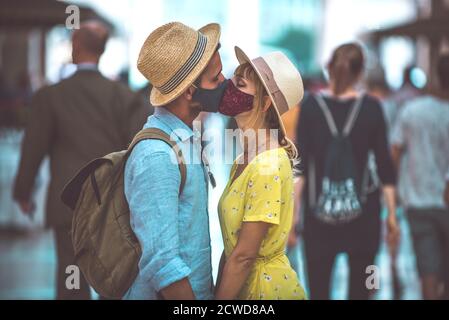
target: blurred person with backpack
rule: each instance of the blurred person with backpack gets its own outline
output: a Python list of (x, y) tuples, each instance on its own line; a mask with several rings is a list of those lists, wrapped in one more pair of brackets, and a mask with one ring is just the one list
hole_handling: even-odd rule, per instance
[(109, 33), (107, 27), (97, 21), (88, 21), (81, 24), (80, 29), (74, 31), (72, 38), (72, 53), (73, 63), (77, 65), (77, 72), (72, 76), (54, 85), (42, 88), (34, 95), (31, 105), (31, 112), (27, 125), (23, 142), (20, 165), (14, 188), (14, 197), (25, 214), (31, 215), (34, 207), (32, 191), (41, 162), (45, 156), (49, 156), (51, 176), (47, 197), (46, 212), (46, 226), (54, 230), (57, 262), (56, 299), (90, 299), (90, 289), (82, 274), (80, 274), (80, 289), (70, 291), (66, 286), (66, 268), (70, 265), (76, 265), (70, 233), (72, 214), (60, 199), (60, 191), (72, 175), (83, 165), (92, 159), (116, 150), (126, 148), (134, 135), (142, 126), (149, 113), (149, 109), (143, 102), (141, 98), (124, 85), (106, 78), (98, 71), (98, 63), (105, 49)]
[(310, 94), (303, 102), (296, 136), (301, 163), (302, 176), (297, 186), (298, 194), (303, 195), (296, 199), (305, 209), (303, 234), (310, 298), (324, 300), (331, 298), (331, 277), (336, 256), (340, 253), (347, 253), (349, 262), (349, 300), (368, 300), (373, 292), (366, 286), (367, 268), (373, 264), (380, 244), (381, 226), (380, 188), (370, 186), (370, 171), (368, 167), (369, 151), (374, 153), (388, 213), (387, 224), (387, 238), (391, 246), (396, 246), (399, 238), (399, 230), (396, 219), (395, 190), (395, 174), (388, 146), (386, 125), (381, 105), (376, 99), (359, 91), (357, 87), (364, 70), (364, 54), (360, 45), (352, 43), (341, 46), (335, 50), (328, 65), (330, 81), (328, 90), (315, 94)]

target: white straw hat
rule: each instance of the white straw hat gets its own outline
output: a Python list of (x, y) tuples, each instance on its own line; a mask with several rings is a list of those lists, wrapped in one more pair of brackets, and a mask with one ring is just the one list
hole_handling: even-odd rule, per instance
[(281, 52), (273, 52), (251, 60), (239, 47), (235, 47), (236, 56), (240, 64), (248, 63), (252, 66), (269, 95), (272, 101), (279, 118), (280, 126), (284, 134), (286, 134), (286, 130), (282, 120), (281, 115), (285, 113), (298, 104), (302, 99), (304, 95), (303, 81), (299, 72), (286, 55)]
[(153, 86), (150, 97), (150, 101), (153, 106), (159, 106), (167, 104), (180, 96), (201, 74), (208, 64), (216, 50), (219, 42), (220, 34), (220, 27), (217, 23), (208, 24), (197, 31), (179, 22), (172, 22), (158, 28), (150, 34), (142, 46), (137, 63), (138, 70), (145, 76)]

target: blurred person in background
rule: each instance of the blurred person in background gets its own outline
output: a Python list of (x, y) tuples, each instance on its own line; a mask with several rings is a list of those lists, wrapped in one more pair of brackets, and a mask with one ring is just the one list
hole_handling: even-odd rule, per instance
[[(381, 105), (378, 100), (356, 89), (364, 70), (364, 54), (360, 45), (351, 43), (341, 46), (335, 50), (328, 65), (330, 80), (328, 90), (307, 97), (303, 102), (296, 136), (303, 174), (297, 186), (297, 194), (305, 196), (296, 199), (305, 209), (303, 234), (307, 275), (311, 299), (325, 300), (331, 298), (331, 277), (335, 259), (339, 253), (347, 253), (349, 262), (349, 300), (368, 300), (373, 292), (366, 287), (367, 267), (373, 265), (379, 248), (381, 231), (381, 218), (380, 187), (370, 190), (366, 184), (368, 155), (371, 150), (374, 154), (380, 178), (383, 184), (382, 189), (388, 211), (387, 226), (387, 238), (391, 246), (396, 246), (399, 239), (399, 230), (396, 219), (395, 190), (395, 173), (388, 146), (386, 125)], [(339, 155), (341, 164), (348, 170), (353, 172), (350, 186), (338, 184), (338, 188), (332, 187), (328, 193), (333, 198), (340, 196), (342, 187), (344, 188), (343, 207), (333, 201), (332, 208), (337, 212), (344, 212), (337, 222), (333, 220), (334, 216), (323, 216), (320, 207), (321, 199), (325, 195), (327, 175), (325, 176), (332, 154)], [(355, 192), (358, 196), (357, 209), (347, 205), (346, 199)], [(352, 218), (346, 216), (345, 209), (355, 214)], [(346, 140), (346, 144), (341, 145), (342, 140)]]
[(443, 297), (441, 286), (444, 282), (447, 299), (449, 290), (448, 274), (449, 266), (449, 218), (448, 205), (444, 202), (445, 178), (449, 165), (449, 54), (440, 58), (437, 69), (440, 85), (439, 89), (429, 94), (410, 101), (403, 106), (393, 133), (393, 157), (399, 173), (399, 194), (409, 220), (418, 269), (422, 286), (422, 294), (424, 299), (438, 299)]
[(391, 97), (394, 102), (399, 109), (400, 110), (403, 105), (408, 101), (421, 95), (421, 91), (417, 88), (413, 82), (412, 76), (413, 72), (416, 67), (414, 66), (409, 66), (404, 70), (403, 75), (403, 83), (400, 89), (393, 93), (392, 97)]
[(47, 197), (46, 210), (46, 226), (53, 229), (55, 238), (57, 262), (56, 293), (57, 299), (90, 299), (90, 289), (81, 273), (80, 290), (68, 290), (65, 284), (67, 266), (74, 265), (74, 254), (70, 235), (71, 221), (71, 211), (60, 201), (60, 191), (78, 169), (94, 158), (119, 150), (125, 149), (136, 132), (141, 129), (149, 112), (148, 106), (143, 103), (142, 99), (121, 83), (107, 79), (98, 71), (98, 63), (105, 49), (109, 33), (108, 28), (98, 21), (89, 21), (81, 24), (80, 29), (74, 31), (72, 38), (72, 62), (78, 66), (74, 75), (54, 85), (42, 88), (32, 97), (31, 112), (26, 128), (23, 144), (19, 170), (16, 178), (13, 195), (24, 214), (32, 216), (35, 206), (33, 198), (33, 188), (40, 165), (45, 156), (49, 155), (51, 176)]
[(396, 102), (393, 98), (393, 93), (389, 87), (385, 77), (385, 71), (382, 66), (378, 66), (378, 67), (371, 71), (367, 76), (366, 82), (367, 92), (372, 96), (379, 100), (383, 109), (384, 115), (386, 121), (389, 141), (391, 136), (392, 129), (397, 118), (398, 111), (398, 107)]

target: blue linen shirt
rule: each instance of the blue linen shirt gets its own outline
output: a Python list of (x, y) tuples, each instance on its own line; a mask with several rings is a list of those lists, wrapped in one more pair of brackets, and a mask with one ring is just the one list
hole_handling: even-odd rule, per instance
[(186, 182), (183, 191), (179, 194), (181, 176), (174, 152), (165, 142), (154, 140), (145, 140), (136, 145), (126, 164), (124, 181), (125, 193), (131, 211), (131, 226), (142, 246), (142, 256), (139, 263), (139, 273), (132, 286), (125, 295), (123, 299), (158, 299), (158, 292), (173, 283), (187, 277), (191, 285), (196, 298), (201, 300), (212, 299), (212, 275), (208, 209), (208, 196), (207, 173), (201, 159), (201, 149), (192, 129), (163, 107), (157, 107), (153, 116), (150, 116), (143, 128), (159, 128), (176, 140), (187, 163)]

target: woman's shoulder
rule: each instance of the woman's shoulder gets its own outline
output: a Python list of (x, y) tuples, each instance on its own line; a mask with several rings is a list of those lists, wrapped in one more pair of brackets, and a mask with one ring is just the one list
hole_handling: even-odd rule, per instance
[(375, 117), (381, 115), (383, 115), (382, 104), (381, 105), (382, 102), (377, 98), (367, 93), (363, 95), (363, 102), (362, 106), (369, 115)]
[(268, 150), (257, 155), (251, 163), (251, 174), (254, 176), (264, 175), (273, 176), (287, 174), (292, 170), (291, 167), (290, 160), (284, 148), (277, 148)]
[(268, 163), (273, 160), (281, 161), (288, 160), (288, 155), (286, 151), (283, 147), (276, 147), (278, 148), (274, 148), (266, 150), (260, 153), (254, 158), (254, 162), (258, 164), (264, 164)]
[(300, 111), (298, 114), (299, 120), (302, 125), (304, 125), (307, 123), (315, 121), (320, 116), (321, 112), (318, 102), (316, 98), (316, 93), (313, 93), (309, 92), (307, 93), (306, 93), (303, 99), (300, 104)]
[(380, 107), (381, 105), (381, 101), (376, 97), (368, 93), (365, 93), (363, 96), (364, 101), (363, 102), (368, 105), (376, 107)]

